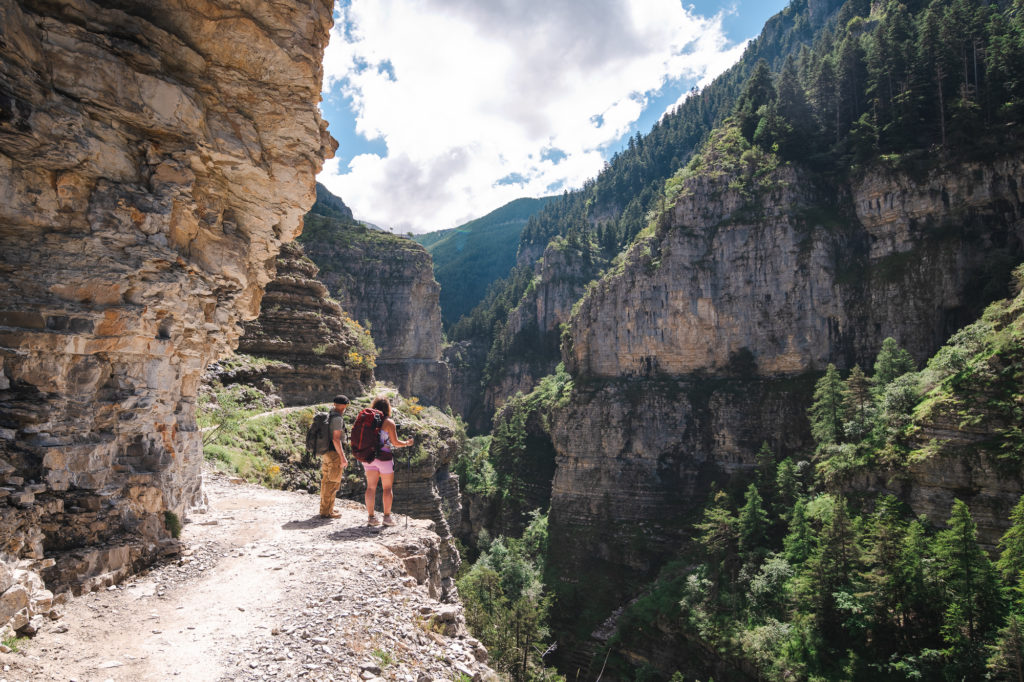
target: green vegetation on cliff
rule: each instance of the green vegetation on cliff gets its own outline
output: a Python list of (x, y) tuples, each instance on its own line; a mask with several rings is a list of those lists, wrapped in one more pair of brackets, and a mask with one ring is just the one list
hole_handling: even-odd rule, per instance
[(518, 680), (543, 680), (560, 678), (544, 665), (544, 656), (552, 651), (548, 626), (551, 597), (544, 577), (548, 552), (548, 524), (546, 510), (549, 505), (555, 453), (547, 436), (549, 412), (564, 405), (572, 391), (572, 382), (560, 364), (555, 375), (545, 377), (531, 393), (514, 395), (494, 418), (494, 436), (473, 439), (477, 445), (464, 450), (454, 468), (471, 502), (490, 511), (490, 528), (501, 532), (495, 540), (485, 528), (478, 537), (469, 538), (480, 555), (457, 582), (466, 610), (467, 624), (489, 649), (492, 666)]
[[(1024, 298), (1020, 295), (990, 305), (980, 319), (955, 333), (920, 371), (914, 371), (913, 360), (890, 339), (883, 344), (870, 381), (857, 366), (844, 381), (832, 365), (820, 382), (810, 414), (812, 429), (818, 443), (818, 473), (829, 483), (841, 483), (863, 471), (882, 466), (897, 468), (940, 455), (975, 458), (985, 456), (1003, 472), (1018, 476), (1024, 460), (1024, 348)], [(1016, 269), (1014, 290), (1020, 292), (1024, 268)]]
[[(902, 467), (932, 457), (989, 459), (1006, 475), (1020, 477), (1024, 463), (1018, 434), (1024, 413), (1024, 346), (1024, 294), (991, 305), (981, 319), (957, 333), (917, 372), (910, 357), (890, 339), (884, 344), (870, 377), (856, 366), (845, 378), (831, 365), (819, 380), (808, 414), (817, 446), (809, 462), (776, 457), (766, 445), (759, 455), (753, 482), (745, 491), (713, 491), (687, 546), (621, 617), (610, 651), (644, 650), (650, 640), (684, 642), (677, 664), (692, 674), (724, 669), (767, 679), (1017, 679), (1017, 661), (1024, 660), (1024, 606), (1019, 585), (1024, 558), (1024, 497), (1008, 519), (1009, 525), (993, 556), (984, 550), (967, 502), (955, 499), (939, 528), (895, 497), (860, 489), (853, 474), (900, 476)], [(613, 655), (611, 665), (625, 674), (622, 661)], [(930, 436), (945, 433), (945, 441)]]
[(553, 670), (545, 667), (544, 656), (551, 651), (547, 623), (551, 600), (543, 583), (544, 565), (548, 542), (547, 516), (539, 513), (534, 513), (521, 538), (500, 537), (482, 547), (480, 558), (456, 581), (465, 609), (466, 620), (471, 632), (483, 642), (488, 649), (490, 665), (518, 682), (565, 679)]

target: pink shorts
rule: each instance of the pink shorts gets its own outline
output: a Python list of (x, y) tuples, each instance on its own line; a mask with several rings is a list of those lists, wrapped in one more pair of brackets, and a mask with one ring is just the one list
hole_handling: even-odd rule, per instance
[(385, 460), (375, 459), (373, 462), (369, 463), (360, 462), (365, 471), (372, 470), (378, 471), (381, 474), (394, 474), (394, 460)]

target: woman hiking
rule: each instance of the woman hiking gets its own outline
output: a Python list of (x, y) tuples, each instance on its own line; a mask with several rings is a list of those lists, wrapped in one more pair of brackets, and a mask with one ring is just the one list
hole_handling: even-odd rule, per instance
[(375, 499), (378, 480), (382, 483), (383, 523), (384, 527), (396, 525), (391, 516), (393, 497), (394, 465), (392, 449), (410, 446), (414, 443), (412, 438), (402, 441), (398, 439), (395, 422), (390, 418), (391, 408), (388, 398), (384, 396), (377, 396), (370, 407), (379, 411), (385, 416), (380, 431), (380, 454), (370, 463), (361, 462), (367, 481), (365, 499), (368, 516), (367, 526), (377, 526), (381, 523), (375, 515)]

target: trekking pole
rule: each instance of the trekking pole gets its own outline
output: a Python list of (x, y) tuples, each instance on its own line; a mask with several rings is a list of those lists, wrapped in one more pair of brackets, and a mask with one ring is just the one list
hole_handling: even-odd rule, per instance
[[(411, 476), (411, 457), (407, 454), (407, 473)], [(406, 514), (405, 527), (406, 531), (408, 530), (409, 520), (409, 513)]]

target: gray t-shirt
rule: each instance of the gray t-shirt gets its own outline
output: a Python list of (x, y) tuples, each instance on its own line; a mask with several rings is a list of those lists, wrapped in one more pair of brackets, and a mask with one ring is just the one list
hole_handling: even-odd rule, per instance
[(329, 414), (329, 429), (331, 436), (331, 446), (333, 450), (333, 439), (335, 431), (341, 431), (340, 439), (343, 445), (347, 436), (344, 424), (343, 415), (332, 409)]

